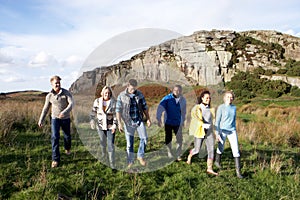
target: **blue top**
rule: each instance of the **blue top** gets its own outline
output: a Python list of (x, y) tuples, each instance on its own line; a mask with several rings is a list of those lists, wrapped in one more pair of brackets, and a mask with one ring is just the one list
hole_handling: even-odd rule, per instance
[(180, 96), (179, 100), (177, 103), (173, 94), (171, 93), (163, 97), (157, 109), (156, 119), (159, 121), (161, 121), (161, 117), (163, 112), (165, 111), (165, 117), (164, 115), (165, 123), (165, 124), (170, 125), (178, 126), (183, 124), (185, 120), (186, 112), (186, 99), (182, 96)]
[(231, 104), (232, 105), (221, 104), (218, 108), (217, 110), (215, 127), (218, 134), (222, 131), (220, 130), (235, 131), (236, 129), (236, 106)]

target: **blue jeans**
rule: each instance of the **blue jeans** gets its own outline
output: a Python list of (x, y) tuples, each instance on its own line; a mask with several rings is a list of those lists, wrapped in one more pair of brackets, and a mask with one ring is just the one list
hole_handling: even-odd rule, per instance
[(133, 163), (134, 161), (134, 134), (136, 130), (138, 134), (140, 139), (140, 142), (137, 155), (138, 158), (142, 158), (144, 157), (147, 141), (148, 138), (145, 126), (143, 122), (138, 126), (127, 126), (125, 123), (124, 128), (127, 145), (127, 149), (126, 147), (127, 153), (127, 162), (129, 163)]
[(51, 126), (52, 134), (51, 138), (52, 148), (52, 160), (55, 161), (60, 162), (60, 154), (59, 145), (60, 133), (60, 129), (61, 127), (64, 134), (64, 146), (65, 150), (70, 150), (71, 148), (71, 143), (70, 124), (70, 118), (66, 119), (60, 119), (56, 118), (51, 120)]
[(102, 157), (103, 156), (106, 154), (106, 147), (108, 148), (108, 152), (114, 152), (114, 146), (115, 134), (113, 134), (111, 130), (102, 130), (99, 128), (97, 129), (100, 139), (100, 145), (102, 153)]

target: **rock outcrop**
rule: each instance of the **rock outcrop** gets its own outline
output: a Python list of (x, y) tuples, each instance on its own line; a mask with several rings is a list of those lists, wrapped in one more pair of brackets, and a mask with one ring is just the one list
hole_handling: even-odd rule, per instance
[[(94, 89), (98, 84), (114, 86), (115, 85), (124, 85), (129, 78), (134, 78), (140, 81), (161, 82), (170, 83), (174, 82), (184, 84), (201, 85), (205, 86), (210, 85), (217, 85), (231, 80), (234, 74), (237, 70), (244, 71), (252, 70), (258, 67), (266, 69), (271, 69), (275, 71), (285, 64), (285, 59), (289, 58), (300, 61), (300, 38), (295, 37), (274, 31), (250, 31), (240, 32), (221, 30), (213, 30), (211, 31), (198, 31), (189, 36), (185, 36), (165, 42), (159, 45), (151, 47), (147, 50), (140, 53), (134, 56), (130, 59), (111, 66), (100, 66), (92, 71), (84, 72), (72, 85), (70, 89), (72, 93), (77, 93), (92, 88)], [(288, 78), (283, 79), (286, 81), (299, 82), (298, 77), (292, 79)], [(271, 44), (279, 48), (266, 48), (267, 44)], [(240, 46), (239, 41), (246, 41)], [(251, 41), (252, 39), (256, 42), (247, 42), (247, 40)]]

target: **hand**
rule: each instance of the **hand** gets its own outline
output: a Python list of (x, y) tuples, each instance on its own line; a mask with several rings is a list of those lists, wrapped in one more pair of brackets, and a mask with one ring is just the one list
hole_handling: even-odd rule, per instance
[(42, 128), (43, 126), (43, 124), (42, 123), (38, 123), (39, 128)]
[(223, 141), (220, 135), (218, 134), (216, 134), (216, 137), (217, 141), (223, 143)]
[(207, 123), (203, 123), (203, 125), (202, 125), (204, 129), (208, 129), (212, 126), (211, 125)]
[(147, 121), (147, 126), (150, 127), (151, 126), (151, 122), (149, 118)]
[(162, 127), (162, 125), (161, 121), (158, 121), (158, 126), (161, 127)]
[(111, 130), (112, 134), (114, 134), (116, 130), (117, 129), (113, 128)]
[(118, 126), (119, 132), (123, 132), (124, 130), (122, 123), (119, 123)]
[(90, 121), (91, 130), (92, 128), (94, 131), (95, 127), (95, 122), (93, 121), (94, 120)]
[(63, 113), (60, 113), (59, 116), (60, 120), (61, 119), (65, 116)]

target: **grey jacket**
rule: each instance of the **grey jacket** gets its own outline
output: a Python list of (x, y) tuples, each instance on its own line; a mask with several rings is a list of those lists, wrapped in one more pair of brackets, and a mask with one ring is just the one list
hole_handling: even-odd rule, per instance
[(54, 118), (58, 118), (60, 113), (64, 114), (64, 118), (62, 119), (66, 119), (70, 118), (70, 113), (74, 104), (74, 102), (73, 98), (71, 94), (68, 90), (61, 88), (60, 92), (57, 94), (52, 90), (48, 93), (46, 97), (44, 106), (42, 112), (40, 116), (39, 123), (43, 123), (51, 105), (51, 118), (56, 119)]

